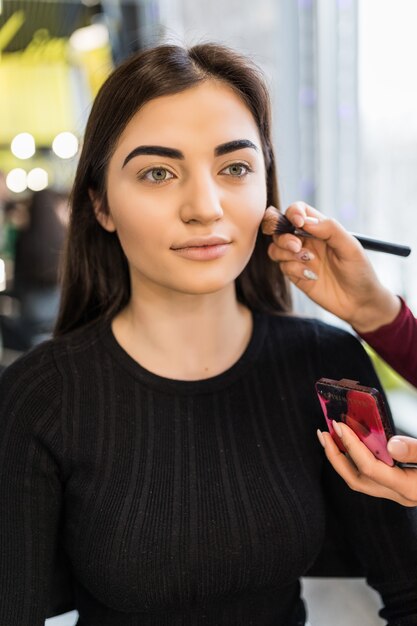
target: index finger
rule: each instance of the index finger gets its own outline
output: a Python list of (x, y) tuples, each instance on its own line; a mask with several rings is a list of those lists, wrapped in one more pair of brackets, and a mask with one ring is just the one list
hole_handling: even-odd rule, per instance
[[(315, 237), (325, 242), (335, 253), (338, 258), (351, 260), (356, 257), (361, 258), (365, 256), (362, 247), (355, 237), (348, 232), (338, 221), (319, 212), (318, 210), (303, 202), (299, 201), (292, 204), (288, 207), (285, 213), (286, 216), (296, 227), (301, 228)], [(312, 223), (307, 220), (310, 217), (318, 219), (318, 223)]]
[(304, 227), (306, 222), (306, 218), (311, 217), (321, 221), (327, 218), (315, 208), (302, 201), (297, 201), (288, 206), (285, 212), (285, 216), (298, 228)]

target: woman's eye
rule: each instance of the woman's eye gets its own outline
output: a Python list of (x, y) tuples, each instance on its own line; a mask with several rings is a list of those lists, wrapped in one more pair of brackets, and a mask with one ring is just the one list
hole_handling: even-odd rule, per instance
[(161, 183), (174, 178), (173, 174), (165, 168), (161, 167), (156, 167), (158, 168), (153, 168), (148, 170), (138, 177), (146, 181), (153, 183)]
[(240, 163), (235, 163), (228, 166), (221, 171), (222, 174), (225, 173), (233, 177), (239, 178), (243, 177), (253, 170), (246, 164)]

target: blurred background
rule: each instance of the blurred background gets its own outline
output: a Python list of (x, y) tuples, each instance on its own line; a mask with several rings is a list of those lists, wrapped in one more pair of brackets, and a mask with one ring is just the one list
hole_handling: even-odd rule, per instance
[[(273, 97), (274, 133), (283, 208), (300, 198), (341, 221), (350, 230), (410, 245), (415, 252), (407, 259), (369, 252), (383, 283), (399, 294), (417, 311), (417, 173), (417, 81), (414, 62), (417, 57), (417, 3), (413, 0), (256, 0), (206, 0), (0, 0), (0, 364), (6, 365), (23, 352), (50, 335), (59, 298), (56, 274), (67, 222), (67, 202), (82, 141), (84, 127), (94, 95), (113, 67), (134, 51), (162, 42), (192, 44), (209, 40), (221, 41), (249, 55), (265, 72)], [(415, 392), (374, 356), (375, 363), (387, 389), (398, 429), (417, 436), (417, 402)], [(340, 323), (295, 293), (296, 311), (335, 323)], [(319, 612), (318, 624), (341, 624), (340, 605), (337, 619), (325, 617), (320, 593), (315, 603), (315, 589), (306, 587)], [(345, 623), (365, 626), (383, 623), (370, 617), (367, 607), (358, 618)], [(71, 615), (66, 623), (75, 623)]]

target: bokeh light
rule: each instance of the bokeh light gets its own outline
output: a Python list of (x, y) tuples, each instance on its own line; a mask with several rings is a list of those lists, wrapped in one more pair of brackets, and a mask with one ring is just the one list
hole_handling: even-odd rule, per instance
[(48, 186), (48, 173), (42, 168), (38, 167), (32, 169), (27, 176), (27, 187), (33, 191), (40, 191), (44, 189)]
[(27, 189), (27, 174), (25, 170), (21, 168), (15, 168), (8, 173), (6, 179), (6, 184), (9, 190), (16, 193), (21, 193)]
[(20, 159), (27, 159), (33, 156), (36, 150), (35, 141), (34, 137), (30, 133), (24, 132), (15, 136), (11, 143), (11, 150), (14, 155), (15, 156)]
[(68, 159), (73, 157), (77, 154), (79, 146), (78, 139), (73, 133), (69, 132), (62, 132), (57, 135), (54, 139), (52, 144), (52, 148), (55, 154), (59, 157), (63, 159)]

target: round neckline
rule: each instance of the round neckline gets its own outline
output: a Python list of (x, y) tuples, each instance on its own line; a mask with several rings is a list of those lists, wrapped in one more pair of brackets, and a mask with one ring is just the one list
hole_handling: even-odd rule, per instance
[(123, 369), (140, 382), (145, 385), (161, 391), (176, 393), (191, 394), (203, 393), (223, 388), (233, 383), (245, 373), (249, 366), (255, 362), (265, 340), (267, 329), (267, 316), (258, 312), (252, 312), (253, 322), (252, 332), (248, 343), (244, 351), (237, 361), (224, 371), (209, 378), (193, 380), (170, 379), (147, 370), (130, 356), (118, 342), (111, 327), (111, 320), (104, 320), (99, 332), (102, 341), (107, 350)]

